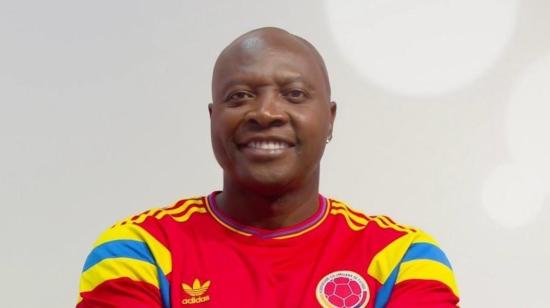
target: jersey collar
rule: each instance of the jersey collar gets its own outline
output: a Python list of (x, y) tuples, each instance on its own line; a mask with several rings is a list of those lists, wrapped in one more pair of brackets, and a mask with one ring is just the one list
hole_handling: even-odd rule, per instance
[(245, 236), (254, 236), (263, 239), (283, 239), (295, 237), (311, 231), (320, 225), (326, 218), (328, 216), (329, 210), (327, 199), (321, 195), (319, 195), (319, 206), (317, 211), (312, 216), (300, 223), (279, 229), (271, 230), (253, 227), (244, 225), (225, 215), (218, 207), (215, 200), (215, 196), (221, 191), (216, 191), (207, 196), (206, 200), (207, 208), (215, 220), (225, 227), (235, 232)]

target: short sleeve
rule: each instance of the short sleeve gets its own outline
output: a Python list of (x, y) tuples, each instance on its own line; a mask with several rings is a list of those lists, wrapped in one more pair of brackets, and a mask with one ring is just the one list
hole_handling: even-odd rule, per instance
[(406, 307), (410, 308), (423, 307), (457, 307), (459, 300), (459, 296), (454, 274), (452, 267), (448, 259), (435, 240), (423, 231), (416, 230), (403, 236), (392, 243), (377, 256), (377, 263), (371, 265), (369, 271), (381, 284), (376, 296), (375, 307)]
[(95, 243), (93, 249), (86, 260), (81, 276), (77, 308), (94, 307), (170, 307), (169, 292), (169, 285), (166, 277), (171, 271), (171, 260), (170, 253), (162, 244), (143, 228), (134, 224), (118, 224), (104, 232)]

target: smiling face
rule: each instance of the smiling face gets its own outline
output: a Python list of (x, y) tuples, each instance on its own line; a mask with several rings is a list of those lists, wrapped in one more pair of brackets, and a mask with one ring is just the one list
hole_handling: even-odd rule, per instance
[(318, 183), (319, 165), (327, 139), (331, 136), (336, 107), (330, 100), (330, 91), (325, 70), (319, 56), (302, 40), (278, 29), (257, 30), (238, 39), (222, 52), (215, 66), (212, 84), (213, 104), (210, 104), (212, 144), (216, 158), (224, 171), (224, 184), (238, 185), (263, 193), (278, 193), (290, 189), (295, 189), (312, 182)]

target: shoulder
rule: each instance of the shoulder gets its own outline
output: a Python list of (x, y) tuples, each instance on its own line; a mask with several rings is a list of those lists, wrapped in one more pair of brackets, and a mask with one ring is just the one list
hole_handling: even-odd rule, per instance
[(108, 281), (114, 281), (121, 278), (127, 278), (133, 281), (141, 281), (161, 289), (166, 293), (164, 279), (159, 279), (171, 273), (172, 269), (172, 253), (169, 236), (176, 236), (174, 230), (180, 225), (189, 221), (195, 213), (207, 213), (205, 197), (195, 197), (180, 200), (166, 207), (154, 208), (121, 220), (101, 233), (94, 244), (92, 250), (86, 260), (83, 270), (80, 289), (82, 293), (90, 292), (100, 285)]
[(413, 279), (421, 279), (426, 272), (436, 276), (456, 292), (456, 287), (452, 278), (452, 267), (440, 245), (431, 235), (421, 229), (397, 222), (385, 215), (369, 215), (353, 208), (341, 201), (329, 198), (331, 206), (330, 214), (343, 221), (351, 231), (362, 233), (364, 237), (369, 238), (369, 245), (372, 255), (367, 272), (380, 283), (383, 284), (393, 277), (393, 283)]
[(108, 254), (115, 254), (119, 257), (125, 256), (139, 259), (145, 261), (150, 261), (155, 260), (167, 272), (171, 272), (171, 256), (168, 235), (173, 236), (171, 231), (179, 225), (188, 222), (195, 213), (207, 213), (205, 197), (194, 197), (180, 200), (166, 207), (158, 208), (154, 208), (121, 220), (102, 232), (94, 244), (94, 251), (99, 251), (104, 257), (104, 251)]
[(176, 222), (187, 222), (194, 213), (207, 213), (207, 203), (205, 195), (197, 197), (187, 198), (179, 200), (165, 207), (155, 208), (150, 209), (135, 215), (130, 216), (116, 223), (113, 227), (128, 225), (144, 225), (159, 222), (167, 222), (171, 221)]
[(108, 298), (110, 302), (122, 307), (133, 307), (138, 302), (157, 307), (160, 300), (165, 305), (169, 305), (169, 285), (167, 277), (172, 271), (172, 253), (167, 234), (173, 234), (170, 230), (174, 224), (187, 222), (194, 213), (206, 213), (204, 197), (182, 199), (167, 207), (151, 209), (129, 217), (118, 222), (106, 230), (99, 236), (85, 262), (80, 281), (78, 307), (94, 307), (99, 306)]
[(182, 199), (165, 207), (153, 208), (120, 220), (103, 232), (95, 244), (96, 245), (106, 242), (119, 239), (146, 240), (152, 237), (158, 240), (162, 239), (163, 235), (163, 228), (169, 228), (171, 223), (187, 223), (195, 213), (207, 213), (206, 202), (205, 197), (197, 197)]
[(104, 232), (100, 237), (96, 243), (106, 240), (118, 239), (119, 237), (137, 239), (138, 238), (142, 239), (153, 237), (162, 241), (166, 234), (165, 229), (169, 229), (188, 222), (195, 214), (202, 214), (207, 213), (206, 198), (202, 196), (197, 197), (181, 199), (167, 206), (163, 207), (152, 208), (137, 214), (129, 216), (123, 219), (118, 221)]
[(329, 198), (331, 205), (330, 214), (340, 220), (339, 225), (345, 225), (348, 230), (348, 234), (355, 234), (364, 240), (369, 256), (367, 272), (380, 286), (376, 301), (379, 307), (390, 303), (405, 307), (421, 298), (436, 303), (445, 303), (444, 307), (456, 307), (459, 294), (451, 263), (441, 248), (439, 243), (429, 234), (421, 229), (396, 222), (387, 216), (381, 215), (368, 215), (352, 208), (343, 202)]
[(330, 214), (344, 221), (351, 230), (356, 231), (361, 231), (366, 230), (374, 232), (389, 233), (394, 233), (398, 236), (405, 235), (414, 235), (421, 236), (422, 232), (418, 229), (410, 226), (398, 223), (389, 217), (384, 215), (370, 215), (363, 212), (352, 207), (346, 203), (335, 199), (329, 198), (330, 208)]

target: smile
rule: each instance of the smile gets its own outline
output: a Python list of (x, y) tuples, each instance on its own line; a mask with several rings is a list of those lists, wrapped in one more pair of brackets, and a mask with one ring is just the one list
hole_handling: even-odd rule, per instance
[(295, 145), (283, 139), (279, 138), (274, 138), (264, 137), (262, 138), (251, 138), (240, 144), (239, 148), (246, 156), (253, 160), (258, 160), (262, 161), (269, 160), (287, 155), (289, 153), (289, 149), (293, 148)]
[(245, 143), (245, 147), (254, 149), (267, 150), (274, 150), (272, 151), (285, 149), (291, 147), (288, 143), (276, 141), (252, 141), (246, 144)]

